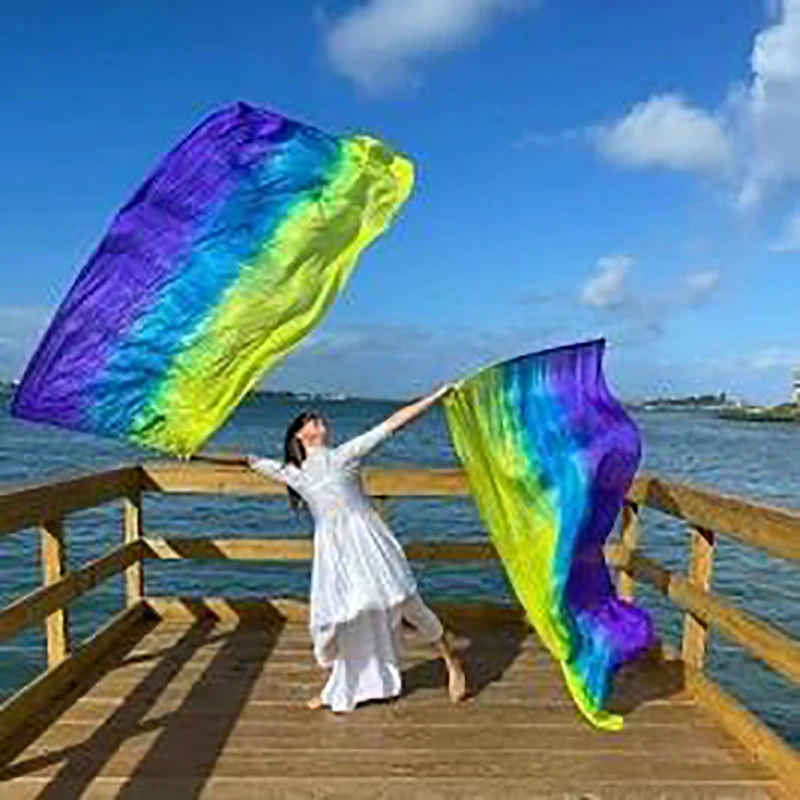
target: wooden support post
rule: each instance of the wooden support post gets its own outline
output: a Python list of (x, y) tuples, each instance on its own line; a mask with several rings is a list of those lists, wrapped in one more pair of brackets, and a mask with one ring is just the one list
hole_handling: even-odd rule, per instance
[[(44, 520), (40, 526), (41, 556), (44, 584), (50, 585), (62, 579), (67, 571), (63, 518)], [(67, 608), (54, 610), (46, 619), (48, 668), (53, 669), (69, 656), (69, 625)]]
[[(691, 535), (692, 539), (691, 560), (689, 571), (689, 582), (702, 591), (706, 591), (710, 588), (715, 542), (715, 535), (712, 531), (700, 528), (692, 528)], [(702, 671), (704, 663), (708, 628), (707, 624), (691, 613), (686, 613), (684, 621), (684, 630), (682, 648), (682, 659), (686, 665), (698, 671)]]
[[(142, 514), (142, 491), (138, 487), (124, 497), (124, 540), (126, 544), (137, 542), (141, 545), (143, 533)], [(128, 607), (135, 605), (144, 598), (144, 583), (142, 554), (141, 550), (139, 559), (125, 569), (126, 601)]]
[[(621, 517), (621, 528), (622, 559), (625, 563), (632, 552), (638, 547), (640, 533), (639, 510), (639, 505), (626, 500), (623, 505)], [(635, 591), (635, 581), (633, 576), (624, 571), (620, 571), (618, 585), (618, 593), (620, 598), (629, 601), (633, 599)]]

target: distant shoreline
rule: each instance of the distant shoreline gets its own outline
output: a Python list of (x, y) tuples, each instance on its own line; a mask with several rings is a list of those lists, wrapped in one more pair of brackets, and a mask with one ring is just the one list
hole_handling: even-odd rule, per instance
[(733, 407), (719, 411), (720, 418), (733, 421), (779, 423), (779, 422), (800, 423), (800, 405), (792, 404), (784, 404), (779, 406), (769, 407), (753, 406)]
[(647, 399), (629, 404), (630, 406), (647, 410), (654, 409), (665, 409), (694, 410), (698, 409), (709, 410), (716, 410), (732, 406), (725, 392), (717, 394), (707, 394), (672, 397), (659, 397)]
[(800, 405), (792, 404), (786, 404), (775, 406), (743, 406), (728, 404), (724, 406), (676, 404), (652, 402), (654, 403), (642, 403), (624, 404), (629, 411), (690, 413), (706, 412), (724, 420), (739, 422), (764, 423), (789, 423), (796, 424), (800, 423)]
[[(368, 397), (343, 393), (322, 393), (267, 390), (257, 390), (249, 393), (243, 399), (244, 403), (255, 399), (264, 398), (283, 400), (294, 402), (314, 403), (319, 402), (366, 402), (395, 404), (404, 402), (402, 398)], [(18, 384), (7, 381), (0, 381), (0, 394), (8, 394), (13, 393)]]
[[(773, 423), (800, 423), (800, 404), (785, 404), (774, 406), (736, 405), (724, 400), (724, 394), (719, 396), (710, 395), (681, 398), (669, 398), (640, 401), (620, 401), (628, 412), (676, 412), (680, 413), (703, 412), (714, 414), (717, 418), (731, 421)], [(367, 397), (342, 393), (322, 393), (268, 390), (255, 390), (244, 397), (242, 406), (264, 399), (307, 404), (349, 402), (391, 404), (403, 403), (404, 399), (383, 397)], [(16, 384), (8, 381), (0, 381), (0, 396), (10, 395), (16, 389)]]
[(656, 411), (718, 411), (735, 408), (737, 406), (729, 405), (710, 405), (699, 404), (695, 405), (687, 404), (676, 404), (652, 402), (644, 403), (639, 402), (623, 403), (626, 408), (635, 410)]

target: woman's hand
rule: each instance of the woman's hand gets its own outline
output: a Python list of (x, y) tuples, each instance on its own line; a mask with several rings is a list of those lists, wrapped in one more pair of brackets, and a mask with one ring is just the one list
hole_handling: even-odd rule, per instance
[(455, 391), (461, 387), (462, 383), (461, 381), (457, 381), (443, 384), (440, 388), (435, 391), (433, 395), (437, 400), (442, 398)]
[(454, 387), (453, 384), (447, 383), (449, 384), (444, 384), (434, 391), (431, 396), (437, 400), (442, 398), (452, 391)]

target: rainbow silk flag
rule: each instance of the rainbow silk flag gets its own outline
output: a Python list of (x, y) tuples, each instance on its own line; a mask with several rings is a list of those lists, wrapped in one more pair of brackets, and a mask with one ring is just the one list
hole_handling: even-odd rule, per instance
[(120, 438), (184, 457), (195, 453), (264, 374), (301, 341), (318, 322), (346, 282), (361, 251), (387, 227), (412, 190), (412, 163), (366, 135), (340, 139), (275, 113), (239, 103), (214, 113), (168, 154), (115, 219), (58, 310), (17, 391), (11, 412), (17, 417)]
[(616, 730), (622, 726), (622, 717), (605, 710), (615, 670), (624, 662), (640, 657), (654, 642), (653, 626), (646, 612), (618, 598), (602, 550), (637, 470), (641, 449), (637, 427), (610, 392), (602, 374), (603, 341), (594, 341), (527, 355), (492, 366), (465, 381), (445, 398), (446, 415), (454, 446), (465, 468), (477, 506), (516, 594), (543, 643), (562, 666), (567, 685), (580, 711), (598, 728)]

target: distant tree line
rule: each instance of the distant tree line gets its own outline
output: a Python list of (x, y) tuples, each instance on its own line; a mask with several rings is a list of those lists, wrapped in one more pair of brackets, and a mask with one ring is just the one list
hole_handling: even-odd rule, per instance
[(669, 397), (650, 399), (645, 401), (644, 405), (675, 406), (712, 406), (727, 405), (728, 401), (726, 392), (721, 392), (718, 394), (706, 394), (692, 395), (681, 397)]

